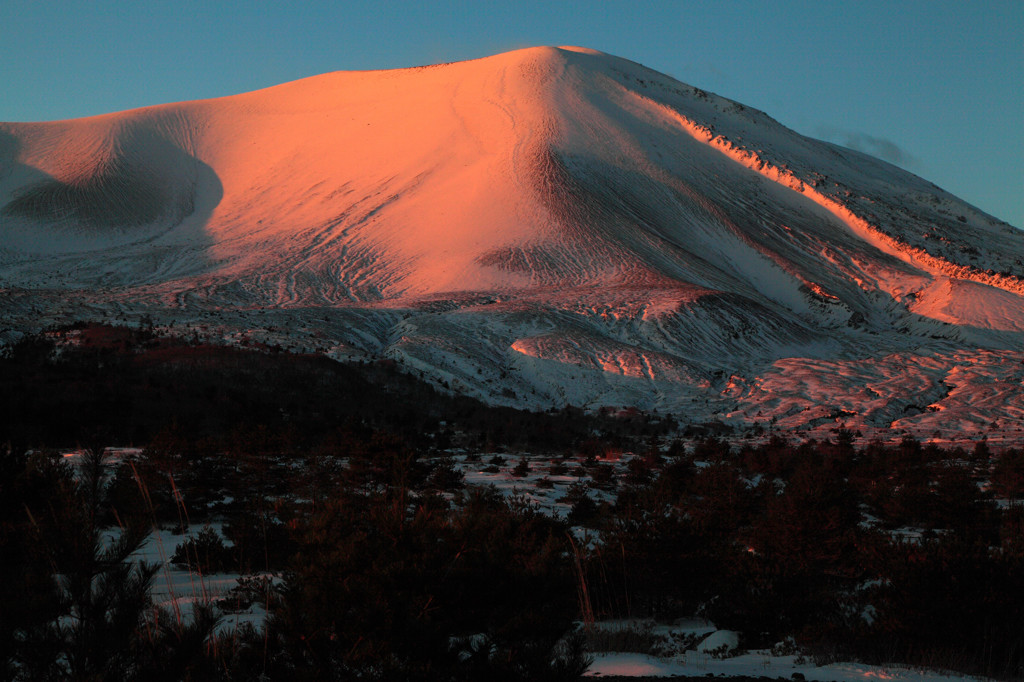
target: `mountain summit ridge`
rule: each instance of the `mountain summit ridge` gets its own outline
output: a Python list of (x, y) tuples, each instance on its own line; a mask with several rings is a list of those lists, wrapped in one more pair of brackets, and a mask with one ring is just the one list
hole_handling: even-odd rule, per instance
[[(762, 113), (623, 59), (584, 48), (538, 47), (465, 62), (387, 71), (336, 72), (223, 98), (157, 106), (71, 121), (0, 124), (0, 283), (10, 294), (0, 311), (11, 328), (55, 320), (115, 312), (188, 322), (217, 317), (227, 334), (267, 335), (284, 326), (293, 342), (346, 355), (393, 357), (451, 387), (494, 401), (535, 406), (631, 404), (747, 423), (770, 416), (810, 428), (822, 427), (819, 402), (868, 426), (931, 428), (941, 410), (955, 410), (962, 431), (994, 420), (943, 382), (963, 374), (966, 352), (1005, 388), (1010, 403), (996, 412), (1018, 425), (1024, 412), (1013, 360), (1024, 346), (1024, 234), (903, 170), (858, 152), (801, 136)], [(919, 369), (922, 392), (867, 401), (863, 392), (869, 382), (896, 382), (900, 357)], [(837, 375), (813, 390), (770, 379), (795, 363)]]

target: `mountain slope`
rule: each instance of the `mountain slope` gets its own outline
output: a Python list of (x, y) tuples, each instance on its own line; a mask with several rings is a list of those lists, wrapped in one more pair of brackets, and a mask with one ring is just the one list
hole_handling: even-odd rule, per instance
[[(148, 313), (160, 321), (215, 323), (228, 336), (242, 331), (342, 353), (393, 357), (447, 385), (497, 402), (619, 404), (683, 411), (693, 418), (784, 420), (813, 428), (838, 421), (931, 430), (957, 413), (957, 429), (987, 428), (1000, 416), (1016, 429), (1024, 409), (1012, 362), (1024, 347), (1024, 236), (906, 171), (859, 153), (800, 136), (765, 115), (616, 57), (580, 48), (533, 48), (468, 62), (395, 71), (334, 73), (222, 99), (161, 106), (75, 121), (0, 125), (0, 279), (8, 291), (2, 314), (12, 327), (63, 316)], [(969, 362), (988, 369), (977, 380), (1010, 382), (1004, 406), (990, 416), (968, 396), (941, 388)], [(927, 366), (928, 390), (895, 384), (875, 402), (857, 398), (885, 367), (887, 358)], [(939, 402), (918, 405), (931, 390)]]

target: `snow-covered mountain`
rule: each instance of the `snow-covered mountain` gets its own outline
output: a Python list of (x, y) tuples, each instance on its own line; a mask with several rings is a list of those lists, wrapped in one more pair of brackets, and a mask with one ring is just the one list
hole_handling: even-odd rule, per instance
[(864, 154), (799, 135), (764, 114), (619, 58), (587, 49), (546, 47), (521, 50), (474, 61), (391, 71), (332, 73), (232, 97), (160, 106), (71, 121), (0, 124), (0, 316), (9, 330), (77, 319), (152, 317), (157, 323), (350, 356), (390, 357), (450, 388), (495, 402), (531, 406), (634, 406), (677, 414), (681, 418), (811, 428), (904, 428), (924, 435), (1024, 429), (1024, 235), (916, 176)]

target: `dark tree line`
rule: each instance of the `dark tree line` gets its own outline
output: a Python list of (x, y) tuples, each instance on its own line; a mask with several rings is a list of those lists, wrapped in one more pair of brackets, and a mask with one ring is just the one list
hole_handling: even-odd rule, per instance
[[(832, 441), (794, 444), (778, 437), (759, 445), (735, 446), (721, 440), (665, 441), (671, 422), (644, 416), (590, 416), (571, 409), (541, 414), (487, 407), (469, 399), (446, 396), (384, 364), (348, 367), (322, 358), (222, 348), (151, 336), (147, 331), (94, 327), (73, 346), (56, 344), (54, 337), (29, 337), (0, 360), (0, 407), (7, 416), (0, 437), (0, 614), (0, 657), (6, 677), (29, 679), (392, 679), (574, 679), (585, 661), (571, 623), (591, 618), (707, 616), (719, 626), (743, 632), (745, 646), (769, 646), (789, 635), (820, 657), (929, 664), (1006, 678), (1024, 675), (1024, 599), (1024, 450), (992, 452), (984, 440), (971, 450), (947, 451), (912, 440), (854, 447), (851, 434), (840, 431)], [(278, 572), (284, 577), (279, 590), (260, 583), (234, 597), (262, 603), (270, 615), (267, 629), (217, 634), (218, 609), (200, 604), (193, 618), (157, 610), (149, 598), (155, 568), (126, 560), (150, 528), (220, 520), (224, 538), (210, 531), (182, 543), (172, 559), (193, 571)], [(550, 519), (518, 501), (467, 489), (444, 449), (453, 445), (490, 452), (538, 449), (551, 455), (550, 476), (583, 475), (564, 495), (573, 506), (566, 519)], [(143, 455), (129, 465), (107, 469), (99, 456), (107, 444), (144, 444)], [(48, 448), (71, 445), (92, 453), (76, 474)], [(589, 548), (570, 540), (570, 525), (585, 525), (600, 539)], [(523, 476), (525, 459), (495, 457), (488, 466)], [(638, 453), (621, 471), (607, 462), (626, 449)], [(614, 492), (616, 502), (599, 504), (588, 493), (594, 487)]]
[[(588, 666), (580, 637), (573, 632), (577, 606), (566, 524), (487, 490), (465, 494), (457, 506), (440, 496), (429, 467), (419, 466), (414, 455), (390, 442), (370, 444), (364, 465), (343, 469), (321, 482), (331, 490), (316, 507), (304, 501), (268, 504), (263, 519), (243, 506), (224, 527), (230, 548), (215, 533), (203, 532), (178, 547), (172, 560), (198, 573), (247, 562), (283, 575), (279, 587), (258, 586), (248, 597), (261, 601), (269, 613), (265, 629), (246, 628), (218, 633), (219, 611), (232, 604), (198, 603), (189, 616), (153, 605), (150, 589), (160, 567), (131, 560), (160, 512), (141, 472), (152, 465), (146, 460), (112, 470), (102, 464), (101, 449), (88, 452), (76, 470), (44, 452), (26, 456), (6, 449), (0, 456), (3, 514), (0, 518), (0, 597), (5, 601), (0, 620), (0, 661), (5, 679), (46, 680), (318, 679), (331, 680), (576, 680)], [(117, 485), (128, 470), (135, 479), (137, 500)], [(198, 481), (178, 490), (183, 497), (193, 494)]]
[(276, 437), (287, 432), (294, 445), (307, 449), (319, 445), (340, 427), (381, 429), (405, 438), (421, 449), (457, 445), (548, 450), (572, 448), (576, 442), (595, 432), (616, 443), (636, 436), (670, 432), (675, 423), (669, 418), (592, 416), (573, 408), (541, 413), (486, 405), (474, 399), (439, 393), (430, 384), (402, 372), (391, 362), (344, 364), (319, 356), (205, 344), (178, 337), (157, 337), (147, 329), (82, 325), (28, 337), (0, 353), (0, 411), (6, 419), (4, 437), (20, 448), (71, 447), (99, 438), (109, 445), (143, 445), (168, 428), (189, 441), (220, 440), (261, 427)]
[[(650, 616), (665, 620), (700, 612), (718, 625), (744, 632), (746, 647), (768, 647), (790, 635), (823, 659), (850, 658), (879, 662), (902, 661), (1010, 678), (1024, 674), (1024, 598), (1019, 587), (1024, 576), (1024, 486), (1014, 474), (1023, 456), (1013, 448), (994, 458), (983, 445), (973, 452), (945, 451), (908, 439), (894, 446), (873, 443), (856, 450), (842, 433), (836, 443), (811, 441), (797, 446), (778, 438), (757, 447), (734, 448), (721, 441), (704, 441), (682, 456), (652, 463), (651, 483), (621, 489), (616, 503), (599, 510), (588, 523), (600, 531), (603, 542), (590, 557), (586, 572), (597, 617)], [(995, 495), (1011, 500), (1007, 508), (996, 506)]]

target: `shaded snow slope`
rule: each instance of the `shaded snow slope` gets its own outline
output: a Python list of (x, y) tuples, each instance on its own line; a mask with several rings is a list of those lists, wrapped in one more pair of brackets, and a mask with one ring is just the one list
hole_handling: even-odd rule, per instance
[[(581, 48), (532, 48), (468, 62), (393, 71), (331, 73), (233, 97), (148, 108), (74, 121), (0, 124), (0, 272), (5, 326), (21, 327), (69, 317), (149, 314), (159, 320), (216, 322), (226, 329), (264, 329), (310, 348), (394, 358), (454, 388), (494, 401), (535, 406), (629, 404), (678, 412), (685, 418), (785, 421), (809, 427), (834, 426), (838, 418), (799, 416), (809, 404), (835, 403), (850, 424), (932, 429), (934, 424), (899, 407), (924, 402), (902, 385), (875, 401), (856, 398), (893, 357), (924, 367), (937, 385), (969, 367), (995, 367), (1024, 349), (1024, 235), (905, 171), (860, 153), (800, 136), (764, 114), (618, 58)], [(958, 414), (957, 429), (986, 429), (1001, 415), (1010, 431), (1020, 426), (1020, 385), (1004, 367), (984, 379), (1011, 382), (1005, 410), (974, 407), (972, 395), (937, 391), (934, 413)], [(792, 382), (785, 363), (811, 369)]]

